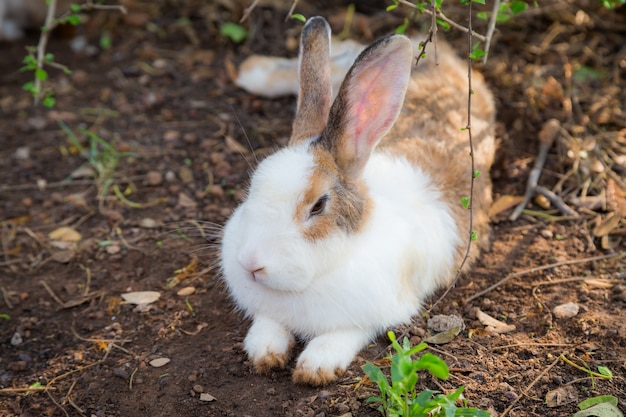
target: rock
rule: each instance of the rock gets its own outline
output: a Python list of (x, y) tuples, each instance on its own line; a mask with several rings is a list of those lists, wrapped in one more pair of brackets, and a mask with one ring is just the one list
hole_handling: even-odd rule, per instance
[(191, 295), (195, 293), (195, 288), (193, 287), (186, 287), (181, 289), (177, 292), (178, 297), (179, 296), (187, 296)]
[(18, 361), (10, 363), (7, 365), (7, 369), (12, 372), (20, 372), (26, 370), (27, 366), (27, 365), (26, 361)]
[(453, 328), (458, 327), (462, 330), (465, 326), (462, 318), (456, 315), (436, 315), (428, 320), (427, 325), (429, 329), (438, 332), (445, 332)]
[(23, 340), (22, 336), (19, 332), (15, 332), (12, 337), (10, 343), (14, 346), (18, 346), (22, 344)]
[(146, 174), (146, 178), (145, 180), (147, 185), (153, 186), (157, 186), (162, 184), (163, 182), (163, 175), (161, 172), (157, 171), (150, 171)]
[(579, 311), (579, 306), (572, 302), (568, 302), (568, 303), (557, 306), (553, 309), (553, 313), (556, 318), (562, 319), (566, 319), (571, 318), (577, 315)]
[(192, 183), (194, 179), (193, 173), (190, 167), (186, 166), (182, 166), (179, 170), (178, 172), (178, 176), (183, 183), (186, 184)]
[(197, 384), (192, 387), (193, 391), (197, 393), (203, 393), (204, 391), (204, 387), (201, 385)]
[(124, 379), (128, 379), (130, 375), (126, 369), (122, 367), (115, 367), (117, 368), (113, 368), (113, 374), (118, 377)]

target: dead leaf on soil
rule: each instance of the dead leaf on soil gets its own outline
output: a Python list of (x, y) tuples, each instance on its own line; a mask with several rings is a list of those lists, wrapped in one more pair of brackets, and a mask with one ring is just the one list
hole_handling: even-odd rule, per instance
[(227, 135), (225, 138), (225, 143), (227, 148), (230, 152), (234, 154), (238, 154), (247, 155), (250, 151), (250, 150), (241, 144), (232, 137)]
[(571, 417), (586, 417), (590, 416), (601, 417), (624, 417), (623, 413), (614, 405), (610, 403), (604, 402), (576, 413)]
[(68, 249), (66, 250), (62, 250), (52, 253), (50, 259), (56, 262), (61, 263), (69, 263), (74, 257), (76, 253), (76, 251), (72, 249)]
[(610, 213), (605, 219), (601, 220), (597, 226), (593, 230), (593, 235), (596, 237), (602, 237), (610, 234), (613, 230), (617, 228), (622, 218), (616, 213)]
[(158, 368), (164, 366), (170, 362), (171, 360), (172, 359), (161, 357), (163, 358), (157, 358), (150, 361), (149, 364), (153, 367)]
[(524, 196), (503, 195), (495, 201), (492, 205), (489, 210), (489, 217), (492, 218), (505, 211), (516, 206), (524, 200)]
[(207, 393), (201, 393), (200, 396), (200, 401), (207, 402), (215, 401), (217, 399), (211, 395)]
[(71, 300), (68, 301), (63, 304), (63, 308), (68, 309), (68, 308), (72, 308), (77, 306), (88, 302), (94, 299), (101, 297), (105, 293), (102, 291), (96, 291), (81, 297)]
[(122, 299), (127, 302), (132, 304), (141, 305), (151, 304), (159, 299), (161, 294), (157, 291), (135, 291), (137, 292), (132, 292), (121, 294)]
[(607, 204), (609, 208), (622, 218), (626, 217), (626, 199), (622, 191), (615, 180), (609, 178), (607, 181)]
[(575, 402), (578, 402), (578, 393), (576, 387), (570, 385), (566, 385), (568, 386), (563, 386), (556, 389), (552, 390), (547, 393), (545, 398), (547, 406), (552, 408)]
[(445, 344), (451, 342), (461, 331), (461, 326), (457, 326), (451, 328), (446, 331), (438, 333), (434, 335), (426, 337), (423, 340), (424, 342), (434, 344)]
[(476, 315), (477, 319), (484, 325), (486, 326), (486, 330), (496, 333), (502, 334), (511, 332), (516, 329), (515, 325), (509, 325), (503, 322), (498, 320), (483, 312), (479, 309), (476, 309)]
[(179, 193), (178, 205), (179, 205), (184, 208), (196, 208), (197, 206), (197, 202), (187, 195), (185, 193), (181, 192), (182, 193)]
[(207, 323), (200, 323), (196, 326), (196, 330), (194, 331), (187, 331), (181, 328), (180, 327), (180, 331), (187, 335), (193, 336), (197, 335), (200, 331), (209, 326), (208, 325)]
[(56, 229), (50, 232), (48, 236), (51, 240), (69, 242), (77, 242), (82, 239), (82, 235), (74, 229), (68, 226), (64, 226)]

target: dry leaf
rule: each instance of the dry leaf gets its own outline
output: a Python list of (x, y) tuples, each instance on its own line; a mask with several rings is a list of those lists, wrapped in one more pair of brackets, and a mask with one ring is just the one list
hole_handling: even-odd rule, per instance
[(51, 240), (70, 242), (77, 242), (82, 239), (82, 235), (74, 229), (70, 227), (64, 226), (56, 229), (50, 232), (48, 236)]
[(204, 402), (209, 402), (214, 401), (217, 399), (211, 395), (207, 393), (201, 393), (200, 396), (200, 400)]
[(490, 218), (492, 218), (504, 211), (516, 206), (524, 200), (524, 196), (503, 195), (494, 202), (491, 206), (488, 213)]
[(572, 385), (566, 385), (550, 391), (546, 395), (546, 405), (551, 408), (560, 406), (578, 401), (578, 395), (576, 387)]
[(228, 150), (232, 153), (236, 153), (244, 155), (247, 155), (250, 151), (249, 149), (245, 147), (237, 141), (232, 137), (227, 135), (225, 138), (225, 143)]
[(619, 224), (621, 220), (621, 217), (615, 213), (611, 213), (604, 219), (594, 228), (592, 233), (596, 237), (601, 237), (610, 234), (612, 230), (614, 230)]
[(158, 368), (163, 366), (167, 364), (171, 361), (171, 359), (162, 357), (164, 358), (157, 358), (150, 361), (149, 364), (153, 367)]
[(156, 291), (135, 291), (137, 292), (132, 292), (121, 294), (122, 299), (128, 303), (140, 305), (141, 304), (148, 304), (152, 303), (156, 301), (160, 298), (160, 292)]
[(75, 254), (75, 250), (69, 249), (65, 250), (63, 250), (55, 252), (52, 254), (51, 259), (56, 262), (63, 263), (68, 263), (74, 258)]
[(516, 327), (513, 325), (509, 325), (494, 318), (478, 309), (477, 308), (476, 315), (477, 319), (484, 325), (486, 326), (486, 330), (496, 333), (507, 333), (515, 330)]
[(423, 340), (424, 342), (434, 344), (445, 344), (451, 342), (461, 331), (461, 326), (457, 326), (451, 328), (446, 331), (438, 333), (434, 335), (426, 337)]
[(626, 199), (623, 194), (622, 190), (618, 186), (617, 182), (610, 178), (607, 181), (607, 190), (606, 188), (607, 196), (607, 204), (610, 210), (615, 212), (619, 217), (626, 218)]

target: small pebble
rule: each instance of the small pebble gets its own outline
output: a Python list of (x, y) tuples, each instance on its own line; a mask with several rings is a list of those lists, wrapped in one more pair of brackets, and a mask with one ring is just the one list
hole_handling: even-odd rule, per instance
[(151, 171), (146, 174), (146, 183), (151, 186), (157, 186), (162, 184), (163, 180), (163, 175), (161, 172), (155, 171)]
[(182, 182), (186, 184), (192, 183), (194, 179), (193, 172), (190, 167), (186, 166), (182, 166), (178, 171), (178, 175)]
[(266, 391), (266, 395), (268, 395), (272, 396), (277, 394), (277, 393), (275, 388), (270, 388)]
[(548, 239), (553, 237), (553, 232), (551, 230), (547, 229), (544, 229), (540, 232), (543, 237)]
[(194, 287), (186, 287), (181, 289), (177, 292), (178, 297), (179, 296), (188, 296), (194, 294), (195, 292), (196, 291)]
[(171, 171), (167, 171), (164, 177), (166, 182), (168, 182), (170, 183), (175, 181), (176, 179), (176, 175), (175, 173)]
[(18, 346), (22, 344), (23, 340), (22, 336), (19, 332), (15, 332), (12, 337), (10, 343), (14, 346)]
[(113, 374), (118, 377), (124, 379), (128, 379), (130, 375), (126, 369), (121, 367), (115, 367), (117, 368), (113, 368)]
[(465, 328), (465, 326), (462, 318), (456, 315), (436, 315), (428, 320), (427, 325), (429, 329), (438, 332), (445, 332), (455, 327)]
[(571, 318), (577, 315), (579, 311), (579, 306), (573, 302), (569, 302), (558, 306), (553, 309), (553, 313), (556, 318), (563, 319)]
[(201, 385), (197, 384), (192, 387), (193, 391), (197, 393), (203, 393), (204, 391), (204, 387)]

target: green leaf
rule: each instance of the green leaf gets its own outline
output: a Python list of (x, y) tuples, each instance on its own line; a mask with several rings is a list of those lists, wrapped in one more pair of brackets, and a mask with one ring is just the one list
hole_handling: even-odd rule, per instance
[(56, 102), (56, 98), (51, 94), (49, 94), (45, 96), (42, 102), (44, 106), (50, 108), (54, 107), (54, 106)]
[(445, 380), (449, 375), (449, 369), (446, 363), (441, 359), (435, 355), (434, 355), (426, 351), (419, 359), (416, 364), (416, 368), (419, 370), (427, 370), (434, 376), (439, 379)]
[(220, 31), (221, 34), (237, 44), (243, 42), (247, 38), (248, 34), (246, 29), (240, 25), (231, 22), (227, 22), (221, 26)]
[(77, 14), (71, 14), (73, 15), (68, 15), (65, 19), (65, 23), (75, 26), (79, 25), (81, 22), (81, 16)]
[(405, 17), (403, 23), (399, 26), (396, 29), (395, 33), (398, 34), (403, 34), (405, 33), (407, 28), (408, 28), (409, 23), (409, 19)]
[(610, 369), (604, 366), (598, 366), (598, 372), (603, 375), (609, 378), (609, 380), (612, 379), (613, 375)]
[(22, 86), (23, 90), (30, 92), (33, 94), (37, 94), (38, 92), (37, 88), (35, 86), (34, 82), (31, 81), (26, 83)]
[(527, 8), (528, 6), (526, 2), (522, 1), (513, 1), (509, 3), (509, 6), (512, 14), (515, 15), (524, 12)]
[(9, 315), (5, 313), (0, 313), (0, 318), (2, 319), (9, 320), (11, 319), (10, 315)]
[(398, 4), (395, 4), (387, 6), (386, 11), (388, 12), (392, 11), (398, 7)]
[(479, 48), (480, 42), (475, 42), (472, 47), (472, 51), (469, 55), (470, 59), (477, 60), (481, 58), (485, 55), (485, 51)]
[(481, 173), (479, 172), (481, 171), (476, 170), (473, 175), (474, 180), (475, 179), (479, 177)]
[(477, 233), (476, 231), (472, 231), (470, 237), (471, 241), (476, 241), (477, 239)]
[(485, 0), (472, 0), (473, 4), (474, 3), (485, 5), (486, 4)]
[(297, 13), (295, 13), (291, 15), (291, 18), (294, 19), (301, 21), (302, 23), (306, 23), (307, 20), (305, 16), (301, 14)]
[(450, 30), (451, 26), (445, 21), (439, 18), (436, 19), (437, 24), (443, 28), (443, 30), (447, 31)]
[(490, 12), (478, 12), (477, 15), (478, 18), (482, 20), (488, 20), (491, 14)]
[(48, 78), (48, 74), (46, 70), (40, 68), (35, 71), (35, 76), (38, 80), (42, 81), (46, 81)]
[(601, 403), (609, 403), (617, 406), (618, 402), (617, 398), (613, 396), (609, 395), (603, 395), (589, 398), (579, 403), (578, 406), (580, 410), (584, 410), (594, 405)]
[(365, 374), (382, 389), (389, 386), (388, 380), (379, 367), (375, 365), (370, 362), (368, 362), (362, 366), (362, 369)]
[(110, 34), (108, 31), (104, 31), (101, 36), (99, 42), (101, 48), (105, 50), (110, 49), (112, 46), (112, 39)]
[(461, 199), (461, 203), (464, 208), (467, 209), (469, 208), (470, 198), (468, 197), (462, 197)]
[(74, 4), (70, 5), (70, 10), (75, 13), (77, 13), (81, 11), (81, 6), (78, 4)]
[(54, 54), (50, 53), (46, 53), (44, 57), (44, 60), (47, 62), (53, 62), (54, 60)]
[(593, 406), (584, 410), (582, 410), (574, 414), (572, 417), (587, 417), (591, 416), (600, 417), (624, 417), (623, 413), (615, 406), (613, 404), (604, 402), (605, 403), (600, 403)]

